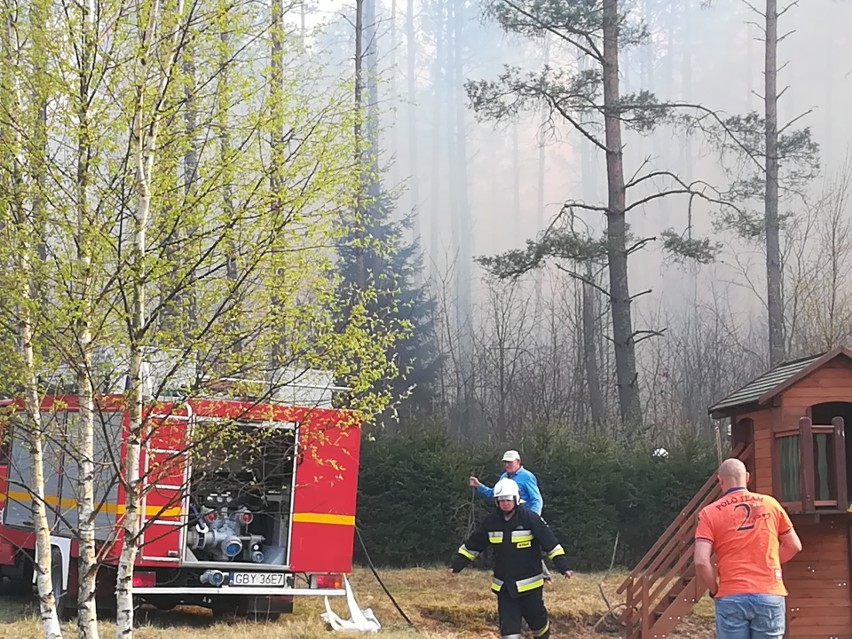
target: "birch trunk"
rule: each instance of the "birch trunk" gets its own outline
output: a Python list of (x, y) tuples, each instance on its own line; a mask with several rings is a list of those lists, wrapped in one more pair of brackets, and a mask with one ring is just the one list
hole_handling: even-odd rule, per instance
[[(52, 580), (53, 567), (51, 554), (50, 531), (45, 500), (44, 477), (44, 426), (41, 416), (33, 343), (33, 331), (31, 305), (31, 281), (22, 277), (20, 291), (21, 301), (18, 327), (21, 353), (25, 370), (25, 404), (27, 416), (27, 436), (30, 449), (31, 485), (28, 489), (32, 497), (32, 512), (36, 542), (36, 553), (38, 560), (34, 566), (39, 604), (39, 615), (44, 639), (61, 639), (62, 635), (58, 618)], [(32, 273), (30, 243), (24, 242), (19, 247), (19, 266), (21, 274)], [(25, 223), (20, 216), (17, 222), (22, 227)], [(28, 229), (22, 228), (22, 234), (26, 234)]]
[(92, 223), (89, 209), (88, 192), (90, 180), (91, 134), (88, 108), (90, 103), (89, 89), (90, 76), (97, 45), (94, 23), (96, 9), (94, 0), (89, 0), (81, 6), (82, 37), (78, 109), (79, 129), (76, 184), (77, 192), (77, 263), (76, 302), (78, 306), (76, 333), (80, 360), (76, 363), (79, 407), (74, 450), (75, 460), (77, 464), (76, 497), (78, 504), (78, 530), (79, 544), (77, 605), (78, 613), (78, 636), (82, 639), (99, 639), (95, 597), (98, 563), (95, 542), (94, 453), (94, 392), (91, 370), (93, 338), (90, 324), (93, 310), (90, 303), (92, 268)]
[(24, 281), (21, 287), (23, 301), (19, 326), (19, 332), (26, 375), (26, 391), (25, 402), (29, 425), (28, 432), (32, 485), (28, 488), (32, 495), (33, 517), (36, 540), (36, 553), (39, 558), (34, 567), (39, 603), (39, 613), (43, 637), (47, 639), (61, 639), (62, 635), (57, 612), (51, 575), (53, 571), (50, 538), (50, 529), (45, 501), (44, 480), (44, 431), (40, 413), (40, 405), (34, 359), (32, 321), (29, 307), (30, 301), (29, 282)]
[(135, 168), (134, 190), (136, 197), (136, 205), (131, 224), (133, 235), (130, 257), (132, 312), (129, 323), (130, 355), (129, 428), (123, 472), (123, 487), (125, 491), (125, 512), (122, 524), (122, 546), (117, 573), (116, 594), (117, 611), (116, 639), (129, 639), (133, 634), (133, 571), (141, 536), (140, 520), (143, 479), (140, 474), (140, 455), (146, 427), (143, 411), (143, 342), (146, 336), (146, 278), (147, 231), (151, 205), (152, 173), (164, 99), (180, 50), (180, 43), (185, 43), (180, 22), (183, 16), (183, 0), (178, 0), (169, 8), (177, 17), (172, 34), (160, 34), (162, 17), (160, 0), (151, 0), (147, 8), (141, 53), (136, 61), (138, 71), (135, 108), (131, 133), (132, 164)]
[(122, 525), (123, 541), (117, 574), (117, 608), (116, 639), (133, 637), (133, 591), (132, 582), (134, 566), (140, 540), (140, 511), (142, 480), (140, 476), (140, 457), (145, 425), (143, 414), (143, 382), (142, 375), (143, 355), (141, 339), (145, 320), (145, 302), (144, 263), (146, 251), (146, 230), (150, 208), (150, 171), (153, 164), (153, 156), (147, 153), (146, 133), (142, 123), (143, 104), (140, 98), (133, 126), (134, 150), (134, 163), (136, 167), (136, 208), (133, 218), (133, 240), (131, 251), (133, 305), (130, 324), (131, 336), (130, 359), (129, 428), (124, 465), (125, 514)]
[[(19, 241), (16, 247), (15, 257), (20, 274), (18, 331), (19, 347), (24, 369), (24, 395), (26, 414), (26, 436), (29, 443), (31, 484), (28, 488), (32, 501), (32, 515), (38, 561), (34, 565), (42, 634), (45, 639), (61, 639), (62, 635), (56, 605), (52, 580), (53, 565), (44, 484), (44, 444), (45, 432), (40, 410), (40, 401), (33, 343), (34, 335), (32, 316), (32, 282), (34, 278), (32, 233), (33, 227), (29, 226), (23, 184), (26, 163), (24, 159), (20, 128), (10, 127), (5, 131), (13, 154), (9, 187), (12, 194), (13, 221)], [(10, 92), (6, 95), (17, 113), (22, 111), (23, 98), (14, 65), (18, 48), (13, 14), (3, 11), (2, 50), (4, 70), (8, 74), (2, 87)], [(44, 35), (38, 28), (44, 26), (40, 4), (33, 8), (34, 36)], [(38, 138), (34, 147), (37, 155), (35, 173), (40, 176), (39, 160), (44, 149), (38, 146)], [(41, 104), (36, 93), (35, 108), (41, 110)], [(35, 119), (38, 127), (40, 115)]]

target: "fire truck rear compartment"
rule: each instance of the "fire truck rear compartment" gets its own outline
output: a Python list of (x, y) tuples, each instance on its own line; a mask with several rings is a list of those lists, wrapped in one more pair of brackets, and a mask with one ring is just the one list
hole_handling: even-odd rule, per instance
[[(195, 430), (189, 490), (189, 517), (183, 551), (184, 564), (222, 565), (232, 567), (283, 566), (287, 564), (291, 498), (295, 464), (296, 431), (293, 424), (229, 423), (201, 423)], [(213, 582), (216, 571), (203, 571), (198, 578), (203, 585), (221, 585)]]

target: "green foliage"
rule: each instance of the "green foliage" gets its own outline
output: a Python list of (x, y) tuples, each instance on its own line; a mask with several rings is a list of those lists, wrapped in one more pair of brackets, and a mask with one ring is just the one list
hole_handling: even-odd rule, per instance
[(676, 261), (682, 262), (689, 260), (703, 264), (713, 263), (721, 248), (721, 243), (712, 241), (708, 238), (698, 238), (684, 237), (672, 229), (668, 229), (661, 232), (664, 250)]
[[(737, 206), (723, 208), (716, 221), (717, 228), (731, 229), (744, 239), (762, 242), (765, 231), (764, 211), (766, 150), (765, 145), (765, 118), (755, 111), (744, 115), (735, 115), (701, 127), (711, 142), (720, 152), (725, 170), (731, 181), (725, 198)], [(819, 172), (819, 144), (813, 140), (809, 126), (797, 130), (787, 125), (780, 129), (777, 143), (779, 196), (781, 200), (800, 195)], [(790, 215), (779, 212), (779, 221), (783, 228)]]
[(444, 437), (432, 435), (410, 439), (386, 438), (364, 442), (362, 446), (358, 504), (358, 523), (372, 559), (380, 564), (405, 566), (434, 563), (445, 561), (467, 533), (471, 506), (478, 520), (485, 512), (485, 501), (481, 499), (472, 500), (472, 489), (467, 486), (467, 477), (475, 471), (492, 465), (483, 452), (474, 453), (454, 447)]
[[(0, 323), (4, 326), (0, 384), (15, 393), (20, 369), (13, 338), (25, 305), (31, 310), (38, 371), (53, 369), (62, 361), (85, 373), (94, 350), (112, 350), (127, 364), (130, 344), (169, 350), (173, 372), (186, 363), (197, 366), (196, 386), (207, 376), (270, 379), (281, 367), (334, 369), (341, 383), (354, 389), (351, 406), (365, 419), (384, 409), (391, 394), (374, 390), (376, 380), (395, 376), (397, 365), (388, 354), (405, 326), (381, 324), (365, 310), (377, 293), (372, 285), (360, 293), (347, 320), (341, 322), (335, 247), (340, 243), (339, 212), (352, 207), (359, 183), (352, 167), (355, 144), (350, 82), (317, 82), (326, 72), (292, 42), (282, 40), (283, 64), (301, 72), (271, 83), (270, 41), (287, 37), (269, 26), (266, 8), (210, 0), (196, 16), (166, 10), (158, 37), (146, 43), (136, 18), (151, 6), (144, 2), (132, 11), (112, 0), (100, 4), (93, 30), (110, 36), (86, 42), (90, 62), (80, 61), (80, 35), (70, 23), (51, 21), (39, 31), (22, 17), (9, 15), (23, 43), (7, 50), (0, 81), (0, 122), (17, 122), (15, 129), (0, 124), (0, 230)], [(134, 295), (142, 291), (142, 325), (133, 329)], [(142, 255), (135, 255), (140, 230), (147, 240)], [(22, 299), (25, 282), (32, 283), (32, 300)], [(54, 152), (42, 142), (49, 139), (64, 152)], [(68, 108), (42, 108), (41, 100)], [(34, 93), (26, 88), (32, 74)]]
[[(525, 466), (537, 475), (544, 499), (543, 516), (562, 542), (577, 569), (604, 569), (610, 564), (615, 536), (619, 534), (618, 564), (632, 565), (642, 556), (716, 468), (714, 448), (706, 443), (687, 436), (668, 449), (668, 457), (652, 457), (651, 446), (626, 449), (609, 440), (561, 441), (550, 446), (521, 450)], [(364, 442), (359, 483), (358, 522), (372, 559), (381, 565), (412, 566), (446, 562), (469, 531), (471, 523), (477, 522), (492, 506), (468, 487), (467, 479), (472, 473), (491, 486), (502, 471), (500, 459), (501, 450), (461, 447), (438, 435), (386, 439)]]
[(604, 262), (606, 255), (606, 237), (593, 237), (578, 233), (573, 228), (561, 227), (549, 230), (539, 240), (527, 240), (525, 249), (514, 249), (498, 255), (477, 257), (476, 261), (492, 274), (501, 279), (520, 276), (530, 270), (541, 267), (548, 259), (565, 260), (571, 262)]
[(394, 338), (385, 340), (386, 352), (382, 355), (395, 367), (393, 371), (375, 380), (371, 390), (383, 394), (389, 405), (401, 401), (400, 411), (404, 416), (419, 410), (428, 410), (432, 400), (431, 384), (438, 361), (431, 323), (431, 316), (434, 302), (426, 284), (416, 284), (417, 272), (423, 269), (419, 245), (405, 240), (404, 235), (410, 224), (408, 219), (395, 220), (396, 197), (386, 192), (375, 198), (366, 198), (362, 225), (347, 224), (339, 250), (339, 291), (342, 314), (348, 318), (351, 301), (358, 290), (359, 265), (363, 267), (365, 283), (373, 292), (364, 305), (364, 311), (381, 331)]

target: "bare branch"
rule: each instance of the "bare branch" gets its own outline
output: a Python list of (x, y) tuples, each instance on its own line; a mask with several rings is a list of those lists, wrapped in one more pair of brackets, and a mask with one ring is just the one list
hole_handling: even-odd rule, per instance
[(641, 291), (633, 295), (628, 298), (632, 301), (633, 301), (642, 296), (649, 294), (653, 292), (653, 289), (648, 289)]
[(660, 330), (642, 330), (634, 331), (633, 335), (634, 339), (634, 344), (638, 344), (643, 341), (655, 337), (663, 337), (667, 329), (662, 329)]
[(786, 130), (796, 122), (801, 119), (814, 112), (815, 108), (811, 108), (797, 116), (791, 120), (786, 124), (778, 131), (778, 135), (781, 136), (785, 130)]
[(650, 243), (657, 240), (656, 236), (651, 237), (647, 237), (639, 240), (625, 250), (626, 256), (636, 252), (640, 250), (645, 246)]
[(585, 276), (558, 263), (556, 265), (557, 269), (567, 274), (571, 277), (591, 286), (609, 299), (611, 296), (610, 292), (599, 285), (594, 281), (589, 279)]
[(755, 13), (760, 16), (764, 18), (766, 17), (764, 13), (757, 9), (756, 7), (746, 0), (743, 0), (743, 4), (744, 4)]
[(786, 6), (777, 12), (777, 17), (779, 18), (786, 14), (791, 8), (798, 6), (798, 0), (794, 0)]

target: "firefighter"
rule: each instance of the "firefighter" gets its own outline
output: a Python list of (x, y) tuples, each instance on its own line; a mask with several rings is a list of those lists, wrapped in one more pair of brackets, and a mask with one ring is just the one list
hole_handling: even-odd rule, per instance
[(547, 525), (537, 514), (520, 506), (521, 501), (517, 482), (504, 477), (493, 488), (493, 495), (499, 510), (486, 516), (453, 557), (449, 572), (456, 574), (465, 568), (476, 556), (490, 547), (494, 549), (494, 568), (491, 588), (497, 595), (500, 632), (502, 639), (520, 639), (522, 619), (526, 621), (535, 639), (548, 639), (550, 632), (548, 617), (543, 598), (544, 576), (542, 572), (541, 554), (543, 550), (554, 563), (558, 571), (570, 578), (573, 574), (564, 551)]

